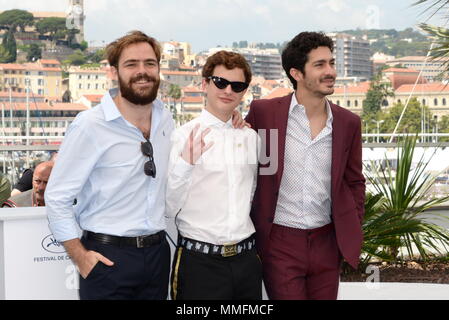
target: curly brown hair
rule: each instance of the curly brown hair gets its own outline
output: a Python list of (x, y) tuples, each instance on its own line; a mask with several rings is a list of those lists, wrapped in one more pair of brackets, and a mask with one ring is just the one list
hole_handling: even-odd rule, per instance
[(156, 39), (148, 36), (144, 33), (140, 31), (131, 31), (126, 35), (116, 40), (108, 45), (106, 49), (106, 53), (107, 59), (110, 65), (118, 69), (118, 63), (121, 55), (124, 49), (133, 44), (145, 42), (149, 44), (153, 49), (156, 55), (158, 63), (160, 62), (161, 56), (161, 49), (160, 45)]
[(221, 50), (212, 55), (207, 59), (206, 63), (203, 68), (202, 73), (202, 77), (209, 81), (208, 77), (212, 76), (214, 71), (215, 67), (221, 65), (225, 66), (229, 70), (236, 68), (242, 69), (244, 74), (246, 83), (251, 83), (252, 75), (250, 67), (245, 58), (241, 54), (229, 51)]

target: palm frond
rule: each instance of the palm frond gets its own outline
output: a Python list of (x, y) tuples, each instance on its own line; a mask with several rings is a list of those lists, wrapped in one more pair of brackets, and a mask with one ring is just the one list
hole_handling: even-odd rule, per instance
[[(426, 199), (430, 187), (434, 184), (436, 177), (425, 173), (428, 165), (423, 153), (413, 169), (412, 164), (417, 139), (417, 135), (405, 137), (397, 143), (397, 162), (396, 171), (385, 156), (385, 166), (379, 166), (372, 161), (370, 166), (365, 166), (367, 179), (371, 182), (376, 194), (367, 194), (365, 205), (366, 214), (362, 226), (364, 234), (364, 243), (362, 249), (365, 255), (362, 263), (368, 263), (372, 257), (389, 261), (402, 258), (405, 253), (410, 257), (418, 255), (425, 260), (437, 254), (447, 254), (449, 245), (449, 231), (431, 222), (438, 216), (427, 210), (438, 204), (449, 200), (449, 196), (436, 199)], [(429, 161), (436, 154), (432, 152)]]
[(431, 18), (442, 9), (448, 5), (449, 5), (449, 1), (447, 0), (418, 0), (418, 1), (412, 4), (412, 6), (417, 6), (433, 1), (433, 3), (425, 9), (422, 13), (423, 14), (430, 11), (432, 12), (428, 18), (429, 19)]

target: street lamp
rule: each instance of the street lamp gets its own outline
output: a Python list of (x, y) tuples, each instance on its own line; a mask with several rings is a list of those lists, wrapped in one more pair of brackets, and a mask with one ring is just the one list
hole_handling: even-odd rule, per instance
[(379, 121), (372, 119), (371, 121), (377, 124), (377, 143), (379, 143), (380, 131), (380, 124), (384, 122), (384, 120), (379, 120)]

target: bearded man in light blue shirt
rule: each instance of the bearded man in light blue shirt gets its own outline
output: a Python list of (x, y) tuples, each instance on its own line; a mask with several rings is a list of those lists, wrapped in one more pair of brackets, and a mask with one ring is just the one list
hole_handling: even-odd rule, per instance
[[(63, 244), (80, 271), (80, 299), (167, 299), (170, 256), (170, 250), (165, 235), (165, 203), (166, 173), (169, 156), (170, 136), (174, 126), (171, 114), (156, 97), (160, 81), (159, 77), (161, 50), (157, 41), (141, 32), (134, 31), (110, 44), (107, 49), (108, 61), (119, 84), (119, 89), (109, 91), (102, 99), (101, 104), (90, 110), (80, 113), (68, 129), (45, 193), (49, 225), (56, 239)], [(79, 226), (84, 232), (80, 240)]]

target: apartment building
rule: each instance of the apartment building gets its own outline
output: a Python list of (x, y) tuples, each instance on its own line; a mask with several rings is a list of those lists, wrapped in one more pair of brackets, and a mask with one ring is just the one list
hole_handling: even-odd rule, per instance
[(331, 37), (334, 43), (334, 56), (336, 63), (337, 77), (359, 77), (369, 79), (373, 76), (373, 66), (369, 46), (369, 41), (350, 35), (342, 33), (329, 33), (328, 36)]
[(181, 87), (196, 86), (200, 84), (202, 80), (202, 77), (200, 73), (195, 71), (179, 71), (165, 70), (161, 70), (161, 81), (171, 84), (177, 85)]
[(442, 78), (447, 78), (449, 74), (447, 72), (443, 73), (445, 69), (444, 65), (449, 62), (449, 58), (444, 58), (433, 60), (425, 56), (407, 56), (387, 61), (386, 60), (386, 65), (394, 67), (395, 66), (400, 66), (416, 70), (421, 73), (422, 76), (429, 81), (438, 81)]
[(4, 91), (3, 92), (11, 90), (13, 92), (19, 92), (17, 93), (25, 92), (25, 67), (20, 64), (8, 63), (10, 64), (0, 64), (0, 91)]
[(29, 86), (31, 95), (39, 95), (47, 97), (54, 100), (59, 100), (62, 96), (62, 70), (59, 61), (55, 60), (49, 60), (41, 59), (34, 63), (16, 64), (0, 64), (0, 91), (5, 92), (11, 90), (13, 92), (21, 93), (26, 91), (25, 89)]
[(176, 69), (180, 66), (193, 66), (196, 64), (195, 59), (196, 55), (192, 53), (191, 46), (188, 42), (180, 42), (170, 41), (168, 42), (161, 42), (162, 51), (161, 64), (161, 68), (172, 69), (170, 70)]
[[(38, 102), (29, 104), (30, 122), (30, 134), (39, 136), (42, 135), (51, 135), (64, 136), (67, 128), (79, 112), (83, 111), (89, 108), (81, 104), (69, 103), (54, 103)], [(5, 103), (0, 103), (2, 106), (2, 111), (0, 115), (1, 122), (3, 126), (2, 130), (4, 134), (8, 135), (23, 136), (26, 134), (26, 119), (27, 107), (26, 103), (21, 102), (10, 105)]]
[[(394, 91), (394, 97), (389, 97), (384, 100), (382, 104), (383, 109), (391, 107), (396, 103), (400, 103), (405, 104), (409, 98), (415, 98), (422, 104), (429, 107), (430, 111), (439, 119), (444, 115), (449, 115), (449, 87), (443, 83), (439, 82), (435, 82), (431, 83), (413, 84), (403, 84)], [(332, 102), (348, 109), (357, 114), (361, 114), (363, 109), (363, 102), (369, 89), (370, 83), (368, 82), (364, 82), (354, 86), (352, 86), (335, 88), (334, 94), (328, 97)]]
[(112, 81), (109, 72), (107, 68), (83, 68), (73, 66), (69, 68), (69, 88), (71, 95), (72, 101), (76, 101), (80, 99), (83, 95), (102, 95), (106, 93), (112, 86)]
[(25, 74), (25, 79), (29, 79), (30, 88), (34, 94), (42, 95), (56, 100), (60, 100), (63, 94), (62, 81), (62, 70), (59, 61), (55, 60), (40, 60), (36, 63), (30, 63), (24, 64), (26, 69)]
[(210, 56), (218, 51), (223, 50), (236, 52), (242, 54), (245, 58), (250, 66), (253, 76), (261, 76), (267, 80), (275, 80), (280, 79), (284, 77), (284, 72), (282, 66), (281, 56), (277, 49), (268, 49), (246, 48), (215, 48), (209, 49), (208, 55)]

